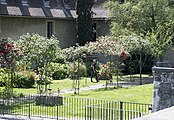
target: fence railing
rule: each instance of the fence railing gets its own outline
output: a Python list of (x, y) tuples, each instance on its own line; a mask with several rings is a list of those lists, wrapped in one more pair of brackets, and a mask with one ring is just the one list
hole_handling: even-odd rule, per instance
[(0, 115), (18, 115), (27, 116), (28, 118), (33, 117), (39, 117), (56, 119), (71, 120), (130, 120), (150, 113), (151, 111), (151, 104), (145, 104), (135, 103), (116, 101), (101, 100), (95, 99), (78, 98), (70, 97), (51, 96), (39, 95), (30, 95), (22, 97), (3, 97), (1, 96), (5, 94), (1, 94), (0, 103)]

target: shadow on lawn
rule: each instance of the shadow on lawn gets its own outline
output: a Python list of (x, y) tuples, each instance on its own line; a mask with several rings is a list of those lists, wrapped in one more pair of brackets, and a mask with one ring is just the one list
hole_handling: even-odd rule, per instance
[(94, 92), (106, 91), (110, 91), (115, 90), (123, 87), (120, 87), (122, 86), (116, 87), (112, 86), (114, 87), (109, 87), (105, 88), (107, 87), (103, 88), (102, 88), (94, 90)]

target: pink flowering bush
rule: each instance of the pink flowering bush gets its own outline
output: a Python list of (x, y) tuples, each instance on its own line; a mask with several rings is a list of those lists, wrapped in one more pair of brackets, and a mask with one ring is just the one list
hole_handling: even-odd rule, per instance
[(11, 40), (12, 39), (6, 38), (0, 38), (0, 67), (4, 69), (7, 72), (8, 76), (5, 81), (5, 91), (9, 93), (10, 92), (12, 92), (13, 85), (14, 75), (16, 74), (14, 74), (16, 66), (16, 63), (18, 59), (19, 59), (21, 55), (21, 51), (20, 50)]
[(11, 70), (14, 70), (15, 64), (17, 59), (19, 59), (21, 55), (20, 49), (13, 43), (11, 41), (9, 38), (0, 38), (0, 65), (3, 69), (4, 68)]
[(111, 76), (109, 68), (109, 64), (102, 64), (101, 68), (98, 74), (98, 78), (104, 80), (110, 80), (112, 76)]

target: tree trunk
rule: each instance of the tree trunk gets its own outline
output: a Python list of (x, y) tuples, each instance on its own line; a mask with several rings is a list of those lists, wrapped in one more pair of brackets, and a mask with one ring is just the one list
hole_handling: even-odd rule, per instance
[(140, 58), (139, 65), (140, 63), (139, 67), (140, 79), (140, 85), (142, 85), (142, 53), (140, 51)]

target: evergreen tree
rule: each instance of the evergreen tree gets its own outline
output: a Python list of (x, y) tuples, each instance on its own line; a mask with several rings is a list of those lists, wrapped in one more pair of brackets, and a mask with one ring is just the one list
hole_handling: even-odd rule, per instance
[(92, 38), (93, 31), (92, 28), (92, 17), (93, 13), (91, 9), (92, 9), (92, 7), (94, 4), (94, 0), (77, 0), (77, 16), (78, 14), (77, 21), (77, 31), (78, 29), (77, 34), (78, 42), (80, 45), (84, 45), (86, 42), (91, 40)]

